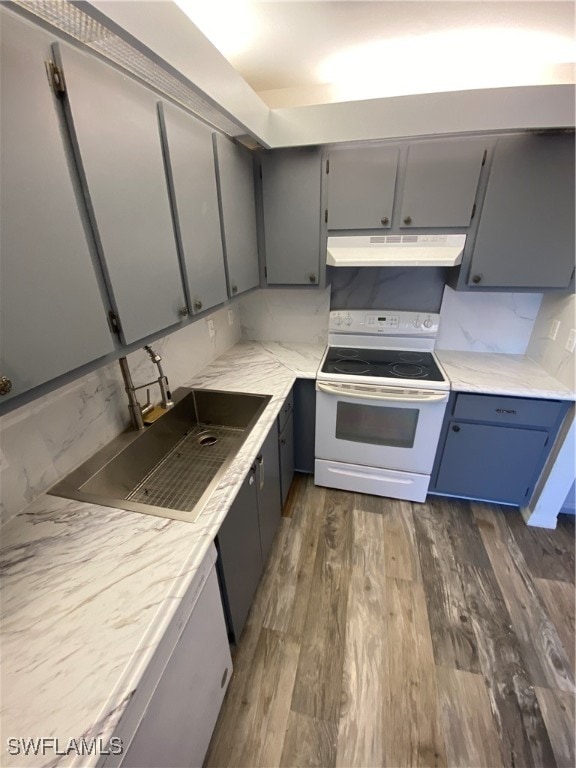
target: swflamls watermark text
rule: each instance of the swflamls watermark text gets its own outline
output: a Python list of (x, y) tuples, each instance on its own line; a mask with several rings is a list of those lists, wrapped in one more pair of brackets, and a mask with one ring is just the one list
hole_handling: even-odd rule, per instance
[(111, 737), (108, 741), (97, 738), (90, 739), (80, 738), (63, 739), (56, 737), (9, 737), (7, 741), (7, 751), (9, 755), (14, 756), (23, 755), (28, 756), (32, 755), (49, 756), (54, 755), (63, 756), (74, 754), (79, 756), (102, 755), (119, 755), (123, 753), (123, 747), (122, 740), (117, 737)]

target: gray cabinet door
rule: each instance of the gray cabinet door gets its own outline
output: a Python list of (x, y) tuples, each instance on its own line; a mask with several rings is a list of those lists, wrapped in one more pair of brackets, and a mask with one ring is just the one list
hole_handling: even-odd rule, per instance
[(394, 197), (399, 150), (395, 147), (366, 147), (349, 149), (335, 149), (330, 152), (330, 164), (328, 180), (328, 230), (366, 229), (373, 228), (389, 228), (392, 223)]
[(256, 221), (254, 179), (252, 157), (249, 151), (219, 134), (214, 134), (214, 142), (217, 164), (217, 174), (222, 236), (228, 276), (228, 293), (232, 297), (259, 285), (259, 272)]
[(281, 484), (282, 507), (284, 507), (294, 475), (294, 422), (293, 413), (290, 413), (287, 421), (279, 437), (280, 468)]
[(570, 134), (504, 136), (498, 139), (480, 219), (468, 281), (468, 285), (482, 287), (560, 288), (569, 286), (574, 267), (575, 231), (574, 160), (574, 136)]
[(547, 431), (463, 423), (452, 423), (448, 430), (435, 487), (436, 492), (515, 504), (519, 505), (524, 502), (542, 464), (544, 447), (548, 436)]
[(271, 428), (261, 448), (257, 461), (258, 505), (262, 559), (264, 565), (267, 561), (273, 541), (281, 519), (281, 500), (278, 431), (276, 421)]
[(400, 227), (467, 227), (470, 223), (486, 146), (484, 142), (477, 140), (466, 140), (451, 139), (432, 142), (416, 143), (409, 146), (401, 208)]
[(57, 45), (56, 52), (63, 68), (67, 91), (67, 103), (71, 129), (78, 152), (78, 161), (84, 176), (89, 203), (112, 298), (119, 316), (123, 340), (131, 343), (179, 322), (181, 309), (185, 302), (165, 176), (155, 97), (153, 93), (111, 67), (70, 47)]
[(172, 105), (163, 103), (158, 105), (174, 223), (185, 280), (189, 305), (193, 313), (204, 311), (225, 301), (227, 297), (227, 289), (220, 227), (212, 131), (182, 110)]
[(8, 377), (12, 383), (12, 391), (2, 398), (6, 400), (113, 351), (114, 347), (88, 242), (89, 230), (72, 162), (66, 147), (66, 137), (60, 107), (48, 83), (44, 61), (51, 59), (51, 36), (2, 10), (1, 23), (1, 187), (0, 194), (2, 282), (0, 291), (1, 355), (0, 375)]
[(121, 762), (122, 768), (200, 768), (205, 757), (226, 689), (225, 682), (229, 677), (231, 661), (216, 572), (212, 569), (189, 619), (168, 661), (134, 736)]
[(322, 233), (321, 220), (321, 183), (322, 179), (321, 154), (318, 149), (277, 150), (262, 154), (262, 179), (264, 234), (267, 278), (267, 284), (318, 284), (319, 270)]
[(239, 491), (219, 531), (217, 538), (219, 553), (219, 566), (226, 595), (227, 609), (230, 627), (236, 643), (238, 642), (263, 570), (258, 513), (257, 489), (254, 472), (250, 471)]

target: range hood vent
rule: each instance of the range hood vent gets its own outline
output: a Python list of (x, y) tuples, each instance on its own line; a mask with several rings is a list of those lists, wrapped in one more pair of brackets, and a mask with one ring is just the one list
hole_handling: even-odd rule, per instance
[(380, 267), (384, 266), (403, 267), (422, 267), (431, 266), (452, 267), (461, 263), (466, 236), (450, 234), (432, 234), (428, 235), (393, 235), (371, 236), (337, 236), (327, 237), (327, 265), (338, 267)]

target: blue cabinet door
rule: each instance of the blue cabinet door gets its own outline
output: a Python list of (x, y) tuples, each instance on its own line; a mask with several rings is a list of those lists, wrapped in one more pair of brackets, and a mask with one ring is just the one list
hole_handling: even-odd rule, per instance
[(549, 435), (547, 431), (463, 423), (452, 423), (449, 427), (439, 469), (435, 490), (439, 493), (517, 504), (523, 503), (527, 498), (542, 463), (544, 448)]

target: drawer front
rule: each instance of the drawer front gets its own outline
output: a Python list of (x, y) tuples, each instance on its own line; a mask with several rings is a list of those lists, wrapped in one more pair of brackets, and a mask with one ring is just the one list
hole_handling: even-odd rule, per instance
[(278, 428), (279, 432), (282, 432), (293, 409), (293, 390), (291, 390), (284, 403), (280, 412), (278, 416)]
[(546, 427), (553, 427), (563, 410), (565, 404), (557, 401), (470, 394), (461, 394), (457, 396), (454, 412), (454, 418), (523, 426)]

